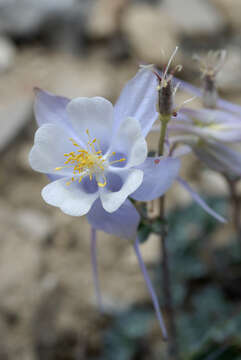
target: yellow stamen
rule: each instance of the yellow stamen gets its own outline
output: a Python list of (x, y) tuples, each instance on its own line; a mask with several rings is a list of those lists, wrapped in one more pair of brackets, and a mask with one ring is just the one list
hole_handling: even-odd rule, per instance
[(106, 177), (104, 176), (103, 175), (104, 182), (103, 183), (99, 182), (97, 182), (98, 186), (103, 187), (105, 187), (107, 183)]
[[(89, 130), (87, 128), (86, 133), (89, 139), (87, 143), (87, 149), (82, 149), (80, 145), (72, 138), (69, 139), (74, 146), (78, 148), (76, 151), (72, 151), (69, 153), (65, 153), (63, 157), (67, 158), (64, 163), (66, 165), (59, 167), (54, 168), (56, 171), (61, 170), (66, 167), (73, 167), (73, 172), (74, 176), (65, 185), (69, 185), (76, 180), (76, 176), (79, 176), (78, 181), (81, 182), (84, 177), (88, 176), (91, 181), (95, 174), (98, 180), (99, 177), (103, 178), (103, 182), (97, 180), (98, 186), (102, 187), (106, 186), (107, 182), (106, 178), (104, 174), (105, 168), (110, 164), (126, 161), (125, 157), (108, 163), (108, 158), (116, 154), (115, 151), (104, 157), (100, 148), (99, 142), (96, 138), (92, 139), (90, 135)], [(95, 147), (96, 142), (98, 149), (97, 151)]]
[(110, 162), (110, 164), (112, 164), (125, 161), (127, 160), (125, 158), (121, 158), (121, 159)]

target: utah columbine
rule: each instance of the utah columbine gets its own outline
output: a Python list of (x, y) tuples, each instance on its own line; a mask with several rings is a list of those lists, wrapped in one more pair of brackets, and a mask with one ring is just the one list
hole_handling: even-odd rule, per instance
[(136, 231), (139, 221), (139, 214), (128, 198), (129, 196), (136, 200), (143, 201), (149, 201), (159, 197), (166, 192), (178, 175), (180, 163), (178, 159), (167, 157), (147, 157), (147, 146), (145, 137), (158, 116), (153, 102), (156, 95), (156, 80), (151, 72), (142, 69), (137, 74), (125, 87), (119, 99), (114, 107), (109, 101), (101, 97), (86, 98), (82, 97), (71, 100), (60, 96), (56, 96), (38, 89), (36, 91), (35, 115), (39, 126), (35, 136), (35, 141), (29, 157), (31, 167), (38, 172), (46, 173), (52, 182), (42, 189), (42, 197), (49, 204), (60, 208), (64, 213), (74, 216), (87, 215), (88, 220), (92, 227), (110, 233), (131, 238), (135, 237)]

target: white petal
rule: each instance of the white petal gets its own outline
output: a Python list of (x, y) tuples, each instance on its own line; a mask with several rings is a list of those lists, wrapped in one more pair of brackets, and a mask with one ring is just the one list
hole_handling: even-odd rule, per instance
[(142, 134), (140, 124), (136, 119), (132, 118), (126, 118), (122, 123), (115, 137), (111, 146), (111, 151), (113, 151), (125, 154), (127, 157), (127, 163), (124, 163), (125, 167), (129, 168), (133, 166), (137, 166), (144, 162), (147, 156), (147, 145), (145, 140)]
[(76, 150), (71, 141), (70, 142), (71, 135), (65, 129), (60, 126), (53, 124), (47, 124), (40, 127), (36, 132), (35, 136), (34, 145), (29, 155), (29, 159), (30, 165), (35, 171), (46, 173), (50, 173), (60, 175), (66, 175), (71, 176), (72, 172), (71, 168), (65, 168), (56, 172), (55, 168), (63, 166), (66, 159), (64, 154)]
[(74, 99), (69, 103), (67, 107), (67, 111), (69, 114), (69, 119), (79, 138), (81, 138), (86, 144), (89, 140), (86, 131), (88, 128), (91, 139), (97, 138), (100, 143), (101, 150), (103, 151), (103, 147), (108, 147), (111, 138), (110, 136), (112, 131), (113, 117), (113, 107), (111, 103), (107, 100), (101, 97), (96, 97), (90, 98), (82, 97)]
[(84, 188), (82, 184), (77, 181), (73, 182), (69, 185), (66, 183), (71, 179), (67, 178), (63, 178), (53, 182), (44, 187), (42, 191), (42, 196), (45, 201), (49, 204), (58, 207), (66, 214), (73, 216), (81, 216), (87, 214), (95, 200), (98, 198), (99, 194), (98, 192), (92, 193), (87, 193)]
[(141, 184), (143, 180), (143, 171), (142, 171), (138, 169), (130, 169), (132, 170), (122, 171), (119, 174), (123, 180), (123, 184), (120, 190), (115, 192), (112, 192), (107, 189), (107, 187), (100, 189), (100, 196), (103, 207), (106, 211), (111, 213), (112, 212), (116, 211), (124, 202), (130, 194), (134, 192)]

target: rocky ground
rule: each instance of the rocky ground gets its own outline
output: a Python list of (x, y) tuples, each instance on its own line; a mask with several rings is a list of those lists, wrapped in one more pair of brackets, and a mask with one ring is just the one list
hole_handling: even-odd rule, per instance
[[(37, 86), (68, 97), (100, 95), (115, 101), (123, 85), (137, 70), (138, 63), (152, 63), (163, 66), (176, 45), (181, 46), (176, 61), (184, 65), (181, 77), (194, 83), (199, 83), (198, 66), (191, 58), (194, 53), (201, 54), (209, 49), (227, 48), (228, 57), (218, 80), (220, 91), (223, 96), (241, 104), (241, 25), (240, 21), (241, 5), (239, 0), (211, 0), (207, 1), (193, 0), (138, 0), (134, 1), (90, 0), (86, 1), (66, 0), (35, 2), (31, 0), (0, 0), (0, 149), (1, 153), (0, 190), (0, 226), (1, 230), (0, 253), (0, 360), (56, 360), (99, 359), (103, 349), (101, 333), (108, 325), (113, 311), (124, 309), (133, 304), (147, 303), (149, 298), (132, 249), (127, 241), (100, 233), (98, 240), (101, 283), (106, 311), (105, 317), (100, 315), (97, 308), (93, 289), (89, 245), (89, 228), (85, 218), (71, 218), (42, 202), (40, 191), (47, 181), (45, 177), (33, 172), (28, 165), (28, 153), (32, 145), (35, 126), (33, 114), (33, 87)], [(206, 194), (227, 195), (226, 185), (220, 176), (195, 164), (195, 160), (189, 158), (184, 164), (184, 174)], [(158, 242), (154, 235), (142, 248), (146, 263), (151, 267), (158, 259)], [(175, 185), (170, 193), (168, 206), (170, 210), (176, 205), (187, 204), (191, 200)], [(158, 326), (154, 318), (152, 332), (155, 339), (159, 334)], [(229, 224), (219, 236), (220, 242), (225, 237), (224, 233), (232, 230)], [(181, 103), (185, 96), (179, 93), (176, 101)]]

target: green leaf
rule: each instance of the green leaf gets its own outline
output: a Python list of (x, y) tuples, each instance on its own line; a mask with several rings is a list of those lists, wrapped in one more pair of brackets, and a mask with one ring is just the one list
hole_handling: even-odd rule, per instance
[(138, 235), (140, 243), (144, 243), (148, 238), (149, 236), (152, 232), (152, 230), (151, 225), (147, 224), (143, 222), (141, 222), (138, 228)]

